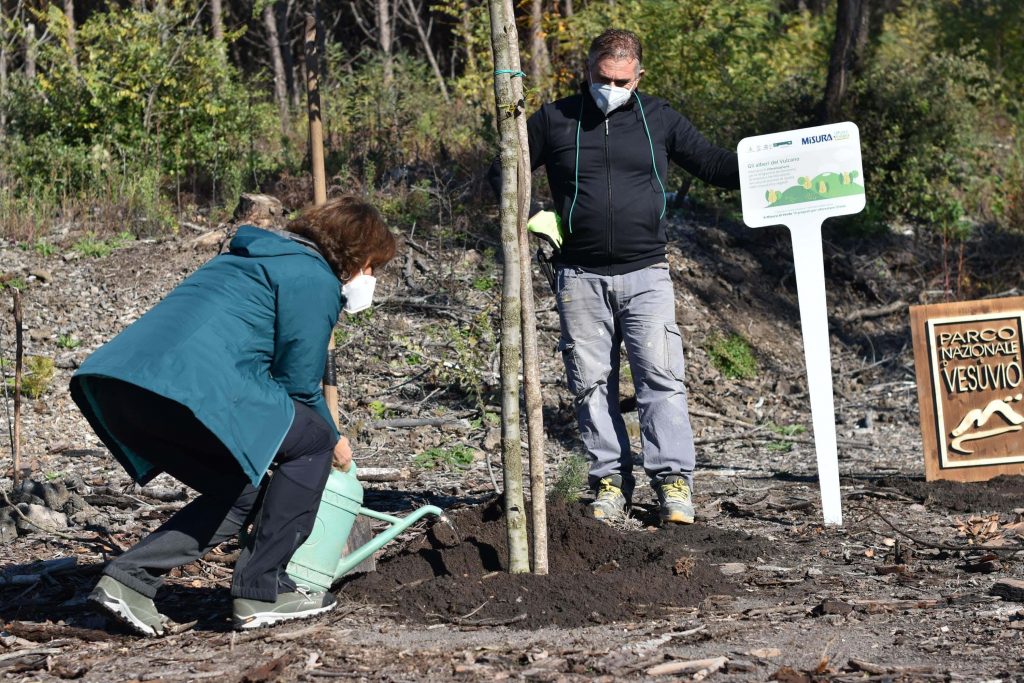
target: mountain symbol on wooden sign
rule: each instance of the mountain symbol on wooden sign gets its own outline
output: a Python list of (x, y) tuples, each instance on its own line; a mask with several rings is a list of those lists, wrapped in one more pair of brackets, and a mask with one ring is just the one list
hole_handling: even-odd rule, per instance
[[(953, 449), (966, 454), (970, 454), (974, 452), (962, 445), (964, 442), (987, 438), (1010, 432), (1020, 431), (1024, 422), (1024, 417), (1015, 411), (1008, 403), (1019, 401), (1024, 398), (1024, 394), (1017, 394), (1016, 396), (1008, 397), (1002, 400), (996, 398), (983, 408), (977, 408), (967, 412), (957, 427), (952, 430), (951, 434), (953, 438), (950, 445)], [(981, 431), (967, 433), (972, 426), (980, 429), (986, 425), (995, 413), (1001, 415), (1009, 424)]]

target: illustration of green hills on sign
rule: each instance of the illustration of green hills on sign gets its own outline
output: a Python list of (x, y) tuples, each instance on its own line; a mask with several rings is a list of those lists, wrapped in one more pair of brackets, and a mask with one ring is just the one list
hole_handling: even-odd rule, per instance
[(864, 193), (864, 186), (853, 181), (859, 176), (858, 170), (838, 173), (826, 172), (811, 178), (804, 176), (798, 178), (798, 184), (781, 191), (773, 190), (766, 190), (765, 197), (769, 206), (778, 206), (850, 196)]

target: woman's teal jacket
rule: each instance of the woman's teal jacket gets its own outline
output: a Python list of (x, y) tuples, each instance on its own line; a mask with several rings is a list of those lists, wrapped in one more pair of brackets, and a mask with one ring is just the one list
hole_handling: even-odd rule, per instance
[(104, 424), (99, 383), (89, 383), (92, 377), (108, 377), (136, 385), (186, 406), (225, 445), (255, 486), (259, 484), (291, 425), (294, 415), (293, 398), (315, 409), (334, 428), (321, 391), (328, 343), (343, 304), (338, 280), (320, 253), (284, 236), (250, 226), (242, 226), (231, 241), (229, 252), (213, 258), (179, 285), (155, 307), (87, 358), (71, 380), (72, 396), (100, 438), (136, 481), (146, 482), (160, 472), (140, 453), (132, 452), (117, 441)]

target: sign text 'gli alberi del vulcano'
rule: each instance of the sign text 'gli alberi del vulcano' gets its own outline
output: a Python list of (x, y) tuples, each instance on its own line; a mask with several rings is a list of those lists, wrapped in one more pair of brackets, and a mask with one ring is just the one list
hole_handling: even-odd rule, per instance
[(927, 480), (946, 479), (961, 481), (982, 481), (1001, 474), (1024, 474), (1024, 359), (1022, 355), (1022, 336), (1024, 332), (1024, 297), (1007, 298), (910, 307), (911, 320)]

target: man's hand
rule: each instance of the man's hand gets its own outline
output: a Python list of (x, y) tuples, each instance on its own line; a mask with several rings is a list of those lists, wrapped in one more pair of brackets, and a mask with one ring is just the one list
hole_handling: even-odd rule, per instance
[(352, 460), (352, 451), (349, 441), (346, 436), (341, 436), (335, 446), (333, 452), (333, 459), (332, 466), (344, 472), (348, 472), (351, 466)]

